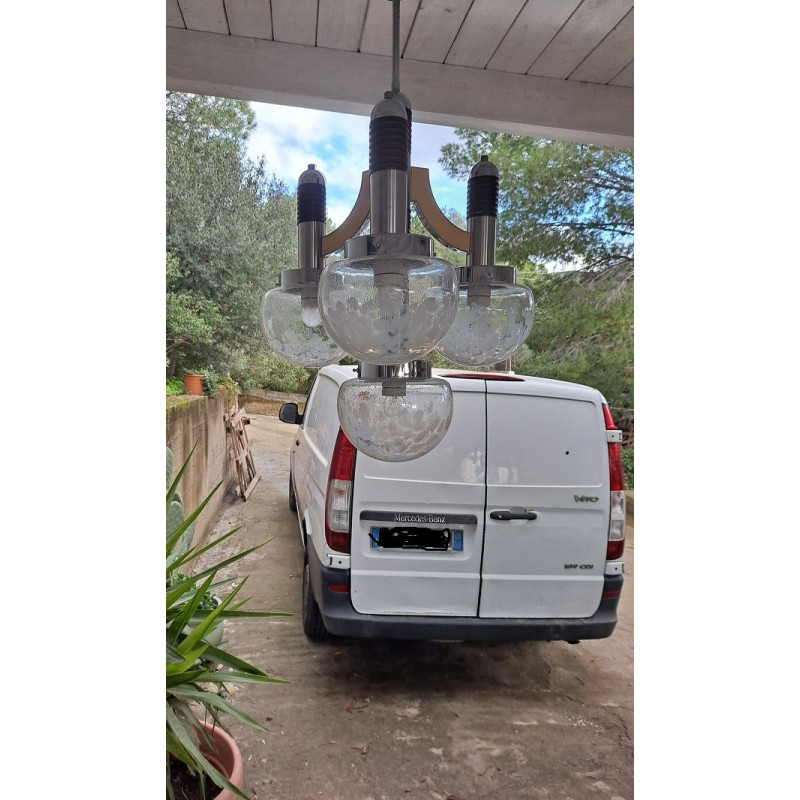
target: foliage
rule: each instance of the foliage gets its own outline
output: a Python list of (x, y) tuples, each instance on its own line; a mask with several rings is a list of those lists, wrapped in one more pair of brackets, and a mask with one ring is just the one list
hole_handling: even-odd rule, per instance
[(487, 154), (500, 171), (497, 260), (533, 272), (541, 271), (554, 264), (597, 272), (612, 269), (621, 272), (621, 280), (625, 280), (633, 273), (633, 154), (629, 151), (495, 133), (458, 129), (457, 134), (461, 142), (444, 145), (439, 161), (451, 176), (465, 178), (482, 155)]
[(213, 343), (216, 331), (222, 326), (222, 317), (218, 306), (213, 302), (180, 289), (181, 282), (187, 273), (181, 270), (177, 257), (167, 251), (166, 256), (166, 344), (167, 366), (173, 365), (182, 353)]
[(166, 249), (174, 261), (168, 272), (168, 293), (173, 295), (170, 320), (178, 319), (168, 329), (167, 344), (171, 375), (190, 361), (215, 364), (220, 371), (229, 373), (234, 350), (252, 351), (263, 338), (259, 325), (260, 303), (265, 291), (275, 285), (281, 270), (296, 266), (296, 211), (294, 198), (283, 183), (268, 175), (264, 158), (255, 163), (246, 156), (246, 141), (254, 126), (254, 115), (247, 102), (170, 92), (166, 95)]
[(634, 451), (631, 447), (630, 449), (622, 449), (621, 456), (626, 489), (630, 490), (634, 490)]
[(213, 367), (209, 366), (202, 371), (203, 379), (202, 377), (203, 394), (211, 398), (216, 397), (218, 391), (219, 377)]
[(201, 720), (208, 718), (227, 731), (219, 715), (226, 714), (259, 730), (266, 730), (262, 725), (238, 709), (224, 697), (227, 684), (248, 683), (282, 683), (251, 664), (208, 642), (206, 638), (221, 620), (228, 618), (286, 616), (282, 614), (241, 610), (247, 601), (237, 598), (246, 581), (246, 576), (217, 604), (208, 602), (208, 597), (233, 580), (214, 582), (220, 571), (258, 549), (259, 545), (223, 559), (189, 577), (182, 569), (231, 537), (239, 529), (234, 529), (200, 548), (191, 547), (191, 527), (220, 485), (216, 486), (188, 518), (184, 519), (177, 487), (187, 467), (188, 458), (171, 484), (172, 454), (167, 447), (167, 488), (166, 497), (167, 519), (166, 554), (166, 743), (167, 795), (174, 800), (170, 777), (170, 763), (173, 758), (185, 763), (202, 787), (202, 776), (206, 775), (219, 787), (226, 788), (240, 798), (247, 800), (247, 796), (234, 786), (209, 762), (200, 749), (201, 740), (213, 748), (210, 739), (200, 725)]
[(224, 390), (228, 393), (229, 399), (236, 399), (240, 392), (240, 387), (237, 381), (233, 378), (229, 376), (224, 376), (218, 379), (218, 385), (220, 389)]
[(533, 289), (536, 307), (533, 329), (522, 349), (511, 359), (515, 371), (586, 384), (598, 388), (612, 405), (633, 407), (633, 319), (634, 295), (633, 220), (633, 154), (624, 150), (459, 129), (460, 142), (443, 146), (440, 161), (451, 176), (465, 178), (484, 153), (496, 164), (500, 175), (497, 238), (497, 261), (517, 267), (517, 280)]
[(177, 396), (185, 394), (185, 387), (182, 378), (178, 377), (175, 377), (166, 379), (166, 396)]
[(309, 390), (317, 369), (305, 368), (290, 364), (282, 359), (268, 347), (265, 341), (247, 351), (239, 350), (231, 353), (230, 374), (241, 386), (244, 391), (255, 389), (304, 394)]
[(253, 365), (253, 374), (259, 381), (260, 385), (267, 389), (280, 392), (297, 393), (305, 393), (310, 389), (313, 378), (317, 370), (309, 368), (300, 367), (286, 362), (273, 352), (265, 347)]
[(526, 343), (526, 350), (514, 358), (515, 369), (522, 373), (554, 378), (593, 386), (601, 391), (612, 406), (632, 408), (634, 403), (633, 387), (634, 339), (633, 327), (634, 303), (633, 291), (611, 280), (580, 272), (542, 275), (529, 282), (536, 302), (535, 321)]
[[(462, 251), (451, 248), (434, 239), (434, 247), (435, 255), (448, 261), (457, 267), (466, 265), (466, 254)], [(409, 228), (409, 232), (413, 234), (418, 234), (431, 237), (432, 233), (427, 229), (415, 209), (413, 209)], [(459, 213), (456, 209), (442, 209), (443, 213), (453, 224), (462, 229), (466, 229), (467, 225), (466, 221)]]

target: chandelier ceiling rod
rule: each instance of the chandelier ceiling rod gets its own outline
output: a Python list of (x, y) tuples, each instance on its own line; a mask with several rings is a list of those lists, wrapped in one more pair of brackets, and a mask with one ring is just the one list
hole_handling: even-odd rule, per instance
[(392, 0), (392, 28), (393, 32), (392, 49), (392, 79), (391, 90), (393, 95), (397, 95), (400, 91), (399, 69), (400, 53), (400, 0)]

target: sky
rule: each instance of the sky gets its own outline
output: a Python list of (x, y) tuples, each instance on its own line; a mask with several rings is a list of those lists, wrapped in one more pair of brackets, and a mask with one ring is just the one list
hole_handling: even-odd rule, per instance
[[(324, 174), (326, 181), (328, 215), (338, 227), (347, 217), (357, 198), (362, 172), (368, 169), (369, 117), (364, 116), (261, 103), (249, 102), (256, 116), (256, 128), (248, 140), (248, 154), (253, 161), (265, 155), (268, 174), (274, 174), (286, 183), (291, 191), (295, 191), (298, 177), (312, 163)], [(442, 144), (458, 141), (453, 128), (413, 122), (411, 165), (428, 169), (435, 199), (442, 210), (455, 207), (464, 217), (466, 210), (466, 180), (456, 181), (447, 177), (438, 160)]]

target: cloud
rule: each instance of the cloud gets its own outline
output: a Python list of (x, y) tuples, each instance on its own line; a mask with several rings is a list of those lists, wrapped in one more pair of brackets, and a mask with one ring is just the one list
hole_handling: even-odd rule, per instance
[(368, 168), (368, 119), (360, 116), (268, 104), (250, 103), (256, 115), (257, 127), (248, 140), (248, 154), (255, 159), (262, 155), (266, 158), (268, 172), (273, 173), (294, 191), (300, 174), (312, 164), (325, 175), (327, 185), (328, 213), (337, 225), (341, 223), (355, 202), (361, 180), (362, 171)]
[(455, 208), (464, 216), (466, 212), (466, 181), (451, 179), (438, 162), (442, 145), (459, 141), (453, 128), (429, 124), (414, 123), (412, 133), (412, 164), (429, 169), (430, 180), (435, 199), (441, 208)]
[[(362, 172), (368, 169), (369, 118), (365, 116), (251, 102), (256, 118), (256, 128), (248, 140), (248, 154), (255, 161), (263, 155), (266, 159), (268, 173), (274, 174), (294, 191), (299, 176), (312, 162), (326, 177), (328, 214), (337, 226), (343, 222), (355, 202), (360, 184)], [(412, 164), (429, 169), (434, 196), (441, 207), (456, 207), (463, 215), (466, 203), (466, 183), (449, 179), (437, 161), (443, 144), (457, 141), (454, 129), (442, 126), (414, 123), (412, 131)]]

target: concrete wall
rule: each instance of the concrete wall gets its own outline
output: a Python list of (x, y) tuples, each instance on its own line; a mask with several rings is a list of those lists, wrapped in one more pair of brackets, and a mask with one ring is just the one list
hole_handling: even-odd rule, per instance
[(238, 485), (234, 464), (230, 457), (224, 418), (227, 402), (227, 395), (221, 391), (214, 399), (203, 396), (194, 397), (167, 409), (166, 436), (166, 446), (172, 450), (174, 458), (173, 480), (194, 446), (195, 447), (178, 488), (183, 498), (185, 514), (189, 514), (199, 505), (217, 483), (223, 482), (195, 524), (194, 544), (203, 543), (208, 539), (211, 527), (218, 515), (219, 510), (228, 493)]

